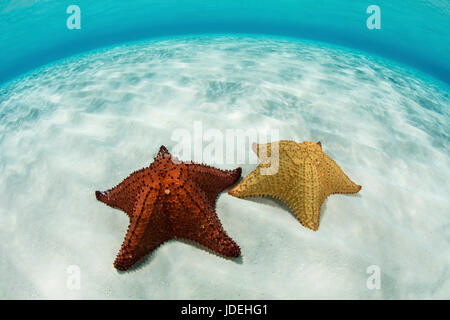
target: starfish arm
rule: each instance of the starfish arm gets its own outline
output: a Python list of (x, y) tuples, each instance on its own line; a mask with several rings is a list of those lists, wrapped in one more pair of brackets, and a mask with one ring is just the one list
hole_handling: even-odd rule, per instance
[(190, 240), (199, 243), (212, 251), (227, 257), (236, 257), (240, 256), (240, 248), (227, 234), (224, 230), (216, 213), (213, 207), (208, 200), (206, 193), (201, 190), (194, 184), (189, 182), (185, 182), (183, 189), (175, 195), (177, 203), (181, 203), (182, 207), (174, 207), (170, 210), (171, 223), (173, 231), (175, 237)]
[(357, 193), (361, 190), (361, 186), (353, 182), (343, 171), (335, 161), (327, 156), (326, 158), (326, 165), (330, 173), (328, 178), (329, 182), (328, 183), (330, 187), (330, 193), (352, 194)]
[(260, 175), (260, 165), (258, 168), (253, 171), (243, 179), (241, 183), (236, 186), (228, 192), (231, 195), (239, 198), (252, 197), (263, 196), (267, 196), (271, 195), (271, 188), (273, 187), (272, 183), (274, 182), (273, 176), (266, 176)]
[(294, 185), (291, 192), (290, 191), (291, 196), (288, 202), (301, 224), (306, 227), (314, 231), (317, 231), (319, 224), (321, 208), (323, 201), (328, 195), (322, 191), (320, 177), (315, 166), (312, 161), (307, 160), (297, 169), (298, 183)]
[(151, 252), (164, 242), (170, 239), (170, 230), (167, 217), (163, 212), (162, 204), (159, 198), (159, 189), (155, 186), (147, 188), (141, 192), (136, 203), (129, 227), (123, 243), (114, 263), (115, 268), (119, 270), (126, 270), (132, 266), (144, 256)]
[(201, 164), (195, 164), (191, 163), (186, 165), (187, 169), (187, 173), (188, 179), (192, 179), (207, 195), (210, 200), (215, 201), (219, 193), (236, 183), (239, 179), (242, 171), (240, 167), (233, 170), (223, 170), (219, 169), (209, 166)]
[(305, 211), (300, 211), (298, 206), (293, 206), (293, 210), (297, 216), (298, 219), (303, 226), (310, 229), (314, 231), (317, 231), (319, 226), (320, 218), (320, 210), (321, 206), (309, 206), (305, 208), (303, 205)]
[(146, 179), (145, 178), (147, 174), (148, 168), (144, 168), (134, 172), (130, 175), (118, 185), (113, 188), (103, 192), (97, 190), (95, 193), (97, 200), (101, 201), (111, 207), (119, 209), (123, 211), (131, 218), (132, 216), (135, 201), (137, 200), (137, 196), (146, 183)]

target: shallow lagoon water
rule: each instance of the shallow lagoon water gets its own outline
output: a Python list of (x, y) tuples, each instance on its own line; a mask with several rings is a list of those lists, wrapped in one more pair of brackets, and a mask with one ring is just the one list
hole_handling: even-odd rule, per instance
[[(449, 91), (447, 85), (405, 67), (355, 51), (314, 42), (271, 37), (217, 35), (182, 37), (133, 43), (82, 54), (36, 70), (0, 88), (0, 274), (0, 298), (180, 298), (207, 299), (388, 298), (448, 298), (450, 294), (450, 204), (448, 200), (449, 180)], [(95, 200), (94, 191), (112, 187), (133, 171), (148, 165), (162, 144), (171, 149), (177, 144), (170, 138), (177, 128), (192, 131), (195, 120), (201, 120), (204, 129), (239, 129), (278, 130), (280, 139), (321, 141), (325, 152), (337, 161), (348, 175), (364, 189), (357, 195), (332, 195), (323, 204), (320, 229), (316, 232), (303, 228), (285, 206), (268, 199), (242, 200), (223, 193), (217, 200), (217, 212), (226, 230), (242, 248), (243, 257), (236, 260), (225, 259), (199, 247), (180, 241), (167, 242), (130, 272), (118, 273), (112, 264), (128, 226), (128, 216)], [(381, 289), (367, 289), (367, 267), (377, 265), (381, 271)], [(72, 291), (67, 284), (73, 264), (81, 271), (80, 289)], [(222, 168), (243, 167), (243, 177), (255, 168), (254, 163), (218, 164)]]

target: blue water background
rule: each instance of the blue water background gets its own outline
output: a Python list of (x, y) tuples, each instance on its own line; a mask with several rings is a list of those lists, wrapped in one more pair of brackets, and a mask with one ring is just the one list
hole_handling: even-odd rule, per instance
[[(450, 2), (446, 0), (397, 0), (393, 1), (335, 0), (240, 0), (159, 0), (97, 1), (87, 0), (17, 0), (0, 2), (0, 84), (23, 73), (49, 62), (88, 50), (119, 43), (153, 37), (199, 33), (253, 33), (291, 36), (312, 39), (354, 48), (389, 58), (414, 67), (450, 84)], [(81, 30), (68, 30), (66, 26), (67, 15), (66, 10), (71, 3), (81, 7)], [(377, 4), (381, 9), (381, 30), (369, 30), (365, 24), (370, 14), (366, 13), (367, 6)]]

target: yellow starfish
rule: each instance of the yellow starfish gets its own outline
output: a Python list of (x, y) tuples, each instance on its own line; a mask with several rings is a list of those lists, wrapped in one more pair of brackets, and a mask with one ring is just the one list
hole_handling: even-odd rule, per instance
[(287, 204), (294, 212), (302, 225), (315, 231), (318, 229), (322, 203), (330, 194), (341, 193), (357, 193), (362, 188), (349, 179), (336, 162), (323, 152), (321, 143), (306, 141), (302, 143), (283, 140), (282, 141), (258, 145), (254, 143), (253, 148), (261, 162), (256, 169), (243, 179), (241, 183), (231, 190), (228, 193), (239, 198), (249, 197), (266, 196), (278, 199)]

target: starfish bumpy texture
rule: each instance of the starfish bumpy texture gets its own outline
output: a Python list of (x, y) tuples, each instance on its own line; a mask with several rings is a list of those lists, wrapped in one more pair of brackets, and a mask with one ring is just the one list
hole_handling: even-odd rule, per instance
[(130, 224), (120, 251), (114, 263), (115, 268), (122, 270), (128, 269), (143, 257), (153, 251), (164, 242), (174, 238), (180, 238), (194, 241), (223, 256), (230, 257), (240, 257), (240, 248), (225, 232), (215, 211), (215, 202), (219, 193), (236, 183), (241, 175), (241, 167), (234, 170), (221, 170), (206, 165), (182, 162), (171, 156), (165, 147), (161, 146), (159, 152), (150, 166), (134, 172), (116, 187), (104, 192), (96, 191), (95, 195), (98, 200), (110, 206), (124, 211), (130, 217)]
[[(241, 183), (228, 192), (230, 194), (239, 198), (250, 197), (267, 196), (281, 200), (291, 208), (302, 225), (315, 231), (318, 229), (322, 203), (330, 194), (341, 193), (358, 193), (361, 187), (350, 180), (334, 160), (324, 153), (320, 142), (316, 143), (307, 141), (302, 143), (284, 140), (268, 144), (252, 145), (254, 150), (261, 162), (256, 169), (243, 179)], [(271, 174), (270, 167), (274, 170)]]

